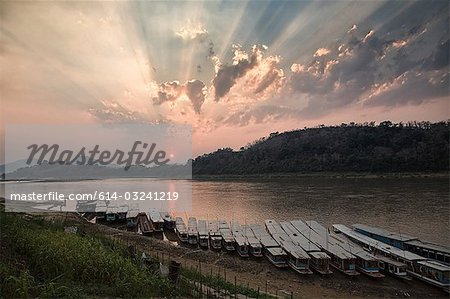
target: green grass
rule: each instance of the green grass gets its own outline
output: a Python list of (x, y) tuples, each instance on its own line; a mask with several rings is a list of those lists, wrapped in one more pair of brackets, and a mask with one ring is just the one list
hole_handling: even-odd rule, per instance
[(109, 245), (99, 238), (66, 233), (39, 220), (25, 220), (12, 214), (1, 212), (1, 231), (2, 257), (0, 261), (0, 296), (5, 298), (42, 297), (94, 297), (99, 295), (106, 296), (131, 297), (154, 297), (167, 296), (172, 297), (180, 295), (178, 290), (166, 280), (143, 269), (126, 256), (126, 248), (113, 242)]

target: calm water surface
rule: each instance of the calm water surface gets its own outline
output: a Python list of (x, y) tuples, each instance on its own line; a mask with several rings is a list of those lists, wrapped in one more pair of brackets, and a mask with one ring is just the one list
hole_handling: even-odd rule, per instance
[(301, 219), (305, 220), (314, 219), (327, 226), (338, 223), (350, 225), (356, 223), (361, 223), (385, 228), (397, 232), (411, 234), (425, 240), (450, 245), (449, 236), (449, 179), (441, 178), (362, 178), (357, 179), (345, 178), (281, 178), (277, 179), (266, 179), (214, 181), (193, 181), (193, 211), (187, 214), (210, 219), (218, 218), (235, 219), (243, 223), (262, 223), (267, 219), (284, 220)]

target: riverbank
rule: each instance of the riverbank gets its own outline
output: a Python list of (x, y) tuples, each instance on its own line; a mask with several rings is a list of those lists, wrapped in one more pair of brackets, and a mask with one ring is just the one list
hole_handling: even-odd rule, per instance
[[(391, 277), (386, 277), (381, 281), (373, 280), (361, 275), (353, 280), (340, 273), (334, 273), (329, 278), (318, 275), (302, 276), (288, 269), (278, 269), (274, 267), (266, 260), (241, 259), (237, 255), (220, 252), (207, 251), (194, 248), (175, 246), (170, 242), (159, 240), (153, 237), (148, 237), (100, 224), (91, 223), (74, 213), (47, 213), (45, 214), (21, 214), (21, 218), (28, 218), (45, 225), (56, 225), (61, 228), (66, 227), (77, 227), (77, 231), (85, 238), (95, 238), (100, 237), (109, 240), (116, 246), (110, 249), (113, 253), (117, 250), (117, 245), (126, 246), (133, 245), (139, 251), (144, 252), (149, 256), (158, 258), (164, 263), (174, 260), (180, 263), (185, 271), (190, 271), (191, 275), (195, 277), (202, 273), (203, 281), (218, 277), (222, 283), (226, 281), (228, 286), (233, 286), (235, 282), (239, 285), (255, 292), (259, 289), (259, 294), (268, 293), (283, 298), (290, 298), (291, 294), (295, 298), (400, 298), (404, 297), (415, 298), (438, 297), (446, 298), (446, 294), (435, 288), (416, 280), (405, 282), (399, 281)], [(157, 293), (140, 296), (164, 296), (175, 297), (177, 293)], [(102, 292), (100, 287), (98, 294), (107, 294)], [(166, 292), (174, 292), (169, 288)], [(121, 292), (114, 295), (121, 296)], [(133, 296), (130, 292), (128, 296)]]
[(450, 176), (449, 172), (413, 172), (391, 173), (380, 173), (358, 172), (312, 172), (308, 173), (274, 173), (252, 174), (234, 174), (212, 175), (193, 175), (193, 179), (198, 180), (224, 180), (247, 179), (261, 179), (304, 178), (359, 178), (363, 179), (365, 178), (369, 179), (380, 178), (449, 178)]

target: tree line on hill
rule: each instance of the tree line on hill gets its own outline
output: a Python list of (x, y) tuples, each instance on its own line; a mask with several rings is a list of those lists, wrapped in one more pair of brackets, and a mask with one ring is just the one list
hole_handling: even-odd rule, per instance
[(356, 123), (342, 124), (338, 126), (320, 126), (281, 133), (275, 132), (252, 143), (236, 151), (230, 148), (223, 148), (211, 153), (200, 156), (193, 160), (192, 169), (194, 175), (225, 175), (283, 173), (340, 172), (434, 172), (449, 170), (449, 120), (435, 123), (423, 122), (393, 123), (389, 121), (384, 121), (377, 125), (373, 122), (360, 124)]

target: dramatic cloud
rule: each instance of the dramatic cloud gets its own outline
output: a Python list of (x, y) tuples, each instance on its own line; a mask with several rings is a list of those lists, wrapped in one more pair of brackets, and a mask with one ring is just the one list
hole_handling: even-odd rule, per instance
[(258, 94), (266, 90), (271, 86), (280, 87), (282, 81), (284, 77), (283, 71), (279, 68), (280, 56), (274, 56), (264, 57), (264, 52), (268, 47), (253, 45), (250, 53), (244, 52), (239, 45), (233, 45), (234, 53), (232, 65), (222, 64), (217, 57), (213, 57), (216, 68), (216, 74), (212, 81), (215, 92), (215, 100), (217, 101), (226, 95), (234, 85), (236, 85), (238, 80), (242, 78), (248, 90), (251, 90), (254, 94)]
[(392, 32), (379, 32), (374, 29), (360, 33), (356, 25), (352, 26), (345, 37), (336, 43), (326, 48), (318, 48), (308, 64), (291, 64), (291, 73), (287, 88), (295, 95), (302, 95), (308, 99), (308, 106), (302, 111), (302, 115), (316, 115), (357, 102), (372, 106), (393, 106), (411, 104), (418, 104), (431, 99), (448, 96), (448, 67), (449, 63), (448, 18), (444, 12), (439, 12), (440, 18), (428, 19), (422, 24), (416, 24), (412, 27), (403, 26)]

